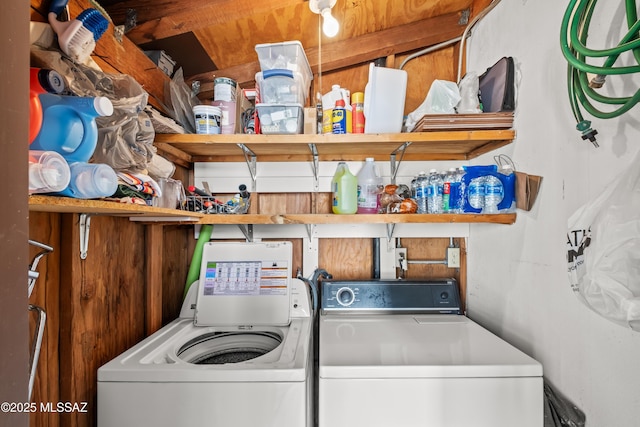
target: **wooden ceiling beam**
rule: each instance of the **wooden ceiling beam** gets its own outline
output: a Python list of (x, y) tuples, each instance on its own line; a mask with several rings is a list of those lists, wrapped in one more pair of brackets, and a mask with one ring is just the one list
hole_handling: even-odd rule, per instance
[[(466, 24), (462, 19), (463, 11), (435, 17), (341, 41), (322, 45), (322, 73), (328, 72), (372, 61), (378, 58), (414, 51), (446, 41), (461, 36)], [(254, 82), (256, 72), (260, 71), (259, 61), (253, 62), (187, 77), (187, 82), (201, 81), (201, 95), (207, 96), (213, 89), (212, 81), (215, 76), (222, 76), (234, 79), (243, 87)], [(320, 52), (317, 47), (304, 49), (313, 72), (317, 75), (320, 56)]]
[(126, 11), (132, 8), (136, 10), (139, 24), (127, 33), (127, 37), (137, 45), (174, 36), (201, 29), (243, 19), (251, 15), (272, 13), (278, 9), (289, 8), (304, 3), (304, 0), (217, 0), (205, 2), (201, 0), (165, 0), (159, 3), (155, 0), (130, 0), (118, 3), (109, 8), (109, 13), (115, 22), (124, 22)]

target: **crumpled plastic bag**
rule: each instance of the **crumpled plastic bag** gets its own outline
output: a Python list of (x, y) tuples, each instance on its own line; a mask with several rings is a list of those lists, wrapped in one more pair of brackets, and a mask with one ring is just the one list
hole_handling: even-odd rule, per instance
[(189, 133), (196, 133), (195, 119), (193, 112), (193, 107), (199, 104), (198, 99), (189, 87), (184, 80), (182, 67), (180, 67), (174, 74), (171, 80), (165, 86), (165, 93), (167, 98), (165, 101), (169, 115), (185, 129)]
[(639, 153), (629, 167), (604, 188), (602, 193), (578, 209), (568, 220), (567, 245), (568, 272), (571, 288), (580, 300), (593, 310), (609, 320), (640, 332), (640, 214), (640, 182)]
[(405, 124), (406, 131), (409, 132), (413, 129), (418, 121), (426, 114), (456, 114), (455, 108), (461, 99), (458, 85), (454, 82), (442, 80), (434, 80), (423, 103), (415, 110), (408, 114)]
[(57, 51), (36, 50), (32, 49), (32, 61), (42, 67), (57, 70), (65, 79), (71, 95), (91, 97), (105, 96), (113, 103), (114, 111), (111, 116), (95, 118), (98, 128), (98, 140), (92, 159), (96, 163), (107, 164), (117, 171), (139, 172), (145, 170), (157, 150), (153, 146), (155, 132), (145, 109), (148, 99), (148, 94), (134, 78), (125, 74), (109, 74), (82, 64), (75, 63)]
[(584, 427), (586, 424), (586, 418), (583, 412), (560, 393), (556, 391), (545, 381), (543, 386), (544, 394), (544, 427)]
[(461, 80), (459, 84), (460, 100), (456, 107), (457, 114), (469, 114), (482, 113), (482, 109), (480, 108), (479, 91), (479, 78), (476, 72), (468, 72)]

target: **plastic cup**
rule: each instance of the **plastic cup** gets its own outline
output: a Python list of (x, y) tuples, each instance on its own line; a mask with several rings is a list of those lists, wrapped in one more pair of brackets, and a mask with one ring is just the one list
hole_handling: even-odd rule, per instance
[(49, 151), (29, 150), (29, 194), (58, 192), (64, 190), (69, 184), (71, 175), (69, 166), (65, 159), (58, 153), (53, 151)]

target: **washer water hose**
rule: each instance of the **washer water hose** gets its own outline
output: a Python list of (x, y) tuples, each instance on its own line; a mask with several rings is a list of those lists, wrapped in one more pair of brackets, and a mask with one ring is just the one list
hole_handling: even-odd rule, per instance
[(184, 292), (183, 301), (186, 297), (190, 287), (193, 283), (199, 279), (203, 250), (205, 243), (209, 242), (210, 240), (213, 229), (213, 225), (209, 224), (202, 225), (192, 258), (187, 277)]
[[(561, 24), (560, 41), (562, 52), (568, 63), (567, 79), (568, 83), (568, 90), (572, 111), (578, 123), (576, 127), (582, 134), (582, 139), (588, 139), (598, 148), (595, 136), (598, 132), (591, 128), (591, 122), (583, 117), (581, 107), (595, 117), (603, 119), (618, 117), (637, 105), (640, 100), (640, 88), (632, 96), (618, 97), (605, 96), (595, 91), (603, 86), (608, 75), (626, 75), (640, 72), (640, 21), (638, 21), (636, 0), (625, 0), (626, 16), (628, 30), (616, 47), (597, 50), (588, 48), (586, 44), (589, 28), (597, 0), (570, 0)], [(621, 55), (630, 52), (638, 65), (631, 66), (613, 66)], [(615, 106), (613, 110), (606, 112), (595, 107), (590, 99), (602, 104)], [(601, 66), (587, 64), (587, 58), (605, 58)], [(587, 73), (595, 74), (594, 78), (589, 80)]]

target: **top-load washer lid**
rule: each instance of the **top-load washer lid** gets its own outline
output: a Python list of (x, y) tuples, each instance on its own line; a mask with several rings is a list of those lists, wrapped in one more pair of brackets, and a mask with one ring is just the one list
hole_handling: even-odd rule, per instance
[(203, 251), (194, 322), (197, 326), (259, 326), (264, 325), (281, 326), (288, 325), (290, 321), (290, 293), (292, 262), (292, 242), (259, 242), (251, 243), (229, 242), (209, 242), (203, 246)]
[(463, 315), (437, 314), (411, 315), (396, 314), (380, 315), (337, 315), (321, 315), (319, 329), (319, 378), (433, 378), (524, 377), (542, 376), (542, 367), (540, 363)]

